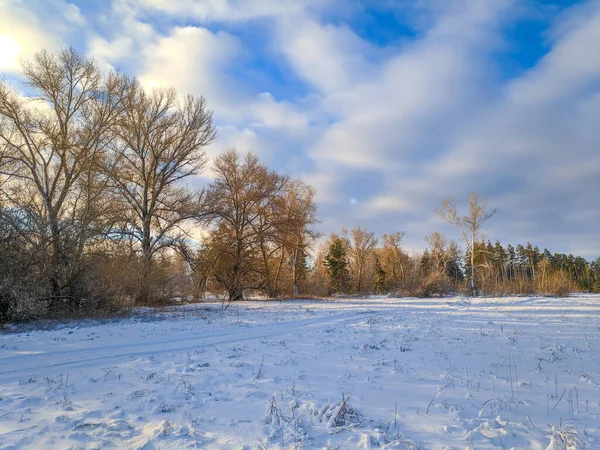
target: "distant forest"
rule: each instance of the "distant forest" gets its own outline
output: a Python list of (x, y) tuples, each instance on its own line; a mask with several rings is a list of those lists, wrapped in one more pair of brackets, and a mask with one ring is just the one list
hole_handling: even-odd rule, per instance
[[(600, 258), (592, 262), (576, 256), (541, 251), (530, 244), (513, 246), (485, 241), (480, 227), (495, 213), (474, 193), (471, 198), (468, 215), (460, 216), (451, 198), (444, 199), (439, 214), (460, 231), (460, 246), (437, 232), (426, 237), (427, 248), (419, 255), (403, 249), (403, 233), (395, 232), (378, 237), (361, 226), (332, 235), (323, 241), (317, 229), (318, 219), (312, 186), (269, 169), (256, 156), (228, 149), (210, 162), (205, 149), (217, 139), (212, 116), (203, 97), (180, 96), (172, 89), (145, 90), (135, 78), (117, 72), (103, 73), (94, 62), (69, 48), (55, 53), (41, 52), (22, 66), (27, 96), (23, 97), (5, 82), (0, 82), (0, 321), (112, 313), (137, 305), (161, 306), (176, 301), (194, 301), (210, 293), (221, 297), (225, 305), (253, 294), (274, 298), (359, 294), (383, 294), (427, 296), (461, 293), (473, 295), (543, 294), (561, 296), (573, 291), (600, 291)], [(204, 188), (192, 189), (190, 179), (211, 167), (213, 180)]]
[[(426, 237), (427, 246), (422, 253), (410, 254), (402, 249), (402, 233), (385, 235), (379, 240), (372, 234), (359, 227), (340, 236), (334, 235), (318, 254), (316, 271), (322, 273), (310, 282), (313, 287), (320, 286), (314, 295), (319, 295), (329, 287), (336, 292), (394, 294), (428, 297), (453, 293), (471, 295), (472, 265), (470, 251), (462, 252), (457, 244), (436, 232)], [(598, 292), (600, 288), (600, 258), (590, 262), (572, 255), (553, 253), (546, 249), (542, 251), (530, 244), (504, 247), (500, 242), (479, 241), (474, 244), (474, 276), (475, 294), (489, 295), (534, 294), (559, 296), (574, 292)], [(359, 270), (359, 259), (366, 252), (364, 269)], [(333, 273), (337, 283), (328, 283)], [(362, 246), (364, 241), (370, 241), (372, 245)]]

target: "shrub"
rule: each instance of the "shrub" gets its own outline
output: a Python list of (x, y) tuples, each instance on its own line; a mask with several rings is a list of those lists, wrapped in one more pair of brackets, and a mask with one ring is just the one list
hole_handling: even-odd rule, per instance
[(418, 292), (418, 296), (426, 298), (425, 297), (443, 296), (451, 293), (453, 289), (450, 281), (446, 275), (440, 272), (434, 272), (425, 277), (420, 286)]

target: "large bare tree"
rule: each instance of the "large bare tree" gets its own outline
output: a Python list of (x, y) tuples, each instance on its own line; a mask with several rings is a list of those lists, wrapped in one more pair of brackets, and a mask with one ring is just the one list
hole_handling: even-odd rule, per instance
[(125, 95), (132, 81), (116, 72), (104, 76), (94, 62), (69, 48), (56, 53), (40, 52), (23, 65), (24, 78), (31, 97), (21, 97), (4, 83), (0, 83), (0, 145), (5, 153), (2, 175), (12, 181), (3, 187), (1, 202), (12, 207), (6, 209), (12, 214), (4, 214), (3, 219), (11, 224), (34, 247), (49, 258), (47, 269), (52, 298), (72, 297), (72, 282), (78, 272), (78, 263), (86, 243), (105, 228), (96, 224), (106, 211), (103, 194), (107, 179), (99, 175), (98, 166), (106, 156), (107, 147), (112, 141), (111, 129), (123, 110)]
[(200, 218), (204, 213), (204, 191), (194, 191), (182, 185), (182, 180), (202, 172), (207, 162), (205, 147), (215, 140), (215, 131), (211, 114), (203, 97), (187, 96), (180, 100), (174, 89), (160, 89), (147, 92), (137, 84), (129, 90), (122, 113), (115, 129), (118, 138), (115, 143), (113, 159), (108, 163), (107, 168), (117, 198), (121, 200), (122, 207), (120, 235), (129, 238), (137, 245), (142, 260), (141, 288), (138, 300), (143, 302), (148, 301), (147, 280), (154, 255), (166, 247), (176, 248), (187, 236), (183, 227), (186, 221)]
[(271, 239), (267, 234), (276, 233), (276, 226), (266, 222), (264, 216), (276, 220), (273, 213), (280, 194), (289, 179), (269, 170), (254, 154), (248, 153), (243, 157), (236, 149), (227, 151), (215, 159), (214, 164), (215, 181), (211, 184), (209, 192), (209, 201), (213, 222), (218, 226), (213, 241), (215, 259), (219, 259), (222, 263), (215, 267), (220, 270), (215, 274), (217, 280), (227, 289), (229, 301), (242, 300), (245, 287), (264, 288), (258, 280), (264, 282), (264, 273), (257, 275), (257, 269), (261, 263), (261, 246)]
[(476, 282), (475, 279), (476, 266), (475, 262), (476, 254), (476, 245), (481, 239), (481, 229), (484, 223), (496, 213), (496, 209), (487, 210), (487, 202), (485, 198), (480, 199), (478, 193), (472, 192), (469, 202), (469, 211), (468, 215), (460, 216), (455, 205), (454, 198), (451, 196), (442, 201), (442, 208), (437, 211), (441, 218), (456, 227), (459, 231), (463, 241), (466, 245), (470, 260), (470, 280), (472, 295), (477, 296)]

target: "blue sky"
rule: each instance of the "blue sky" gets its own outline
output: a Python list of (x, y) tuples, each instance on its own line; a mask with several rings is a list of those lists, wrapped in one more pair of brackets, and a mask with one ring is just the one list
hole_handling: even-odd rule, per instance
[[(94, 57), (104, 69), (117, 68), (137, 76), (148, 86), (174, 85), (179, 92), (204, 95), (215, 114), (220, 138), (208, 151), (213, 156), (229, 146), (257, 153), (270, 167), (305, 180), (316, 188), (324, 234), (360, 224), (381, 234), (404, 230), (406, 245), (413, 250), (424, 248), (424, 236), (436, 230), (458, 240), (456, 232), (440, 221), (433, 210), (451, 193), (462, 206), (472, 190), (480, 192), (499, 211), (484, 230), (490, 239), (512, 244), (530, 242), (537, 246), (594, 258), (600, 255), (600, 1), (455, 0), (178, 0), (1, 0), (0, 5), (0, 73), (17, 83), (20, 60), (45, 47), (53, 50), (69, 44)], [(208, 170), (197, 184), (211, 175)]]

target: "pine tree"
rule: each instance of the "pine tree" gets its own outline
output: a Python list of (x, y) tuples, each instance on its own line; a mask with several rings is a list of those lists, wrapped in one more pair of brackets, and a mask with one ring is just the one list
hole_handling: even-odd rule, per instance
[(496, 241), (494, 247), (494, 258), (497, 269), (499, 273), (499, 279), (504, 281), (507, 277), (506, 258), (506, 254), (504, 249), (499, 241)]
[(528, 277), (531, 279), (535, 279), (536, 268), (538, 264), (540, 259), (540, 255), (538, 247), (532, 247), (532, 243), (528, 242), (525, 249), (525, 253), (527, 258), (527, 262), (528, 268), (527, 266)]
[(516, 265), (518, 269), (519, 277), (526, 278), (527, 268), (528, 267), (527, 260), (527, 256), (525, 251), (525, 247), (521, 244), (518, 244), (515, 249), (516, 255)]
[(514, 280), (516, 277), (516, 253), (514, 248), (512, 245), (508, 244), (506, 252), (506, 262), (508, 270), (507, 271), (509, 280)]
[(461, 257), (459, 249), (455, 242), (451, 241), (448, 252), (449, 254), (446, 270), (446, 274), (449, 279), (452, 280), (455, 286), (456, 287), (464, 281), (464, 274), (461, 268)]
[(379, 258), (375, 256), (375, 290), (378, 295), (382, 294), (386, 289), (386, 272), (382, 267)]
[(595, 292), (600, 292), (600, 257), (598, 257), (598, 258), (590, 263), (590, 267), (592, 279), (592, 291)]
[(328, 251), (324, 258), (323, 263), (327, 270), (331, 281), (331, 287), (335, 293), (342, 293), (347, 291), (350, 277), (348, 271), (347, 250), (347, 246), (345, 243), (339, 236), (333, 235), (329, 247)]
[(292, 251), (292, 256), (289, 257), (289, 265), (292, 270), (292, 278), (294, 292), (294, 296), (298, 296), (300, 293), (300, 283), (305, 281), (310, 271), (308, 260), (308, 255), (305, 247), (302, 246)]
[(423, 276), (428, 276), (431, 271), (431, 256), (429, 250), (426, 248), (423, 252), (423, 253), (420, 260), (420, 268)]

